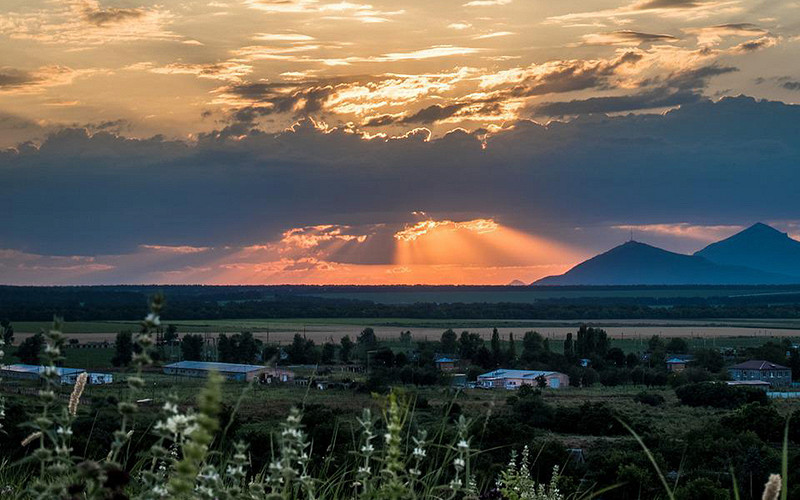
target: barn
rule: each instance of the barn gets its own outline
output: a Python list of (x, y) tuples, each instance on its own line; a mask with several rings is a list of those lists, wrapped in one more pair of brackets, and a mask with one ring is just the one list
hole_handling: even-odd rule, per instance
[[(46, 366), (21, 364), (3, 366), (0, 370), (0, 377), (6, 379), (37, 380), (42, 377), (46, 368)], [(81, 369), (57, 367), (55, 369), (62, 385), (69, 385), (74, 384), (79, 374), (86, 370)]]
[(264, 378), (271, 371), (269, 367), (258, 365), (226, 363), (197, 361), (181, 361), (163, 366), (164, 374), (188, 377), (206, 377), (212, 371), (216, 371), (229, 380), (240, 381), (249, 381), (255, 378)]

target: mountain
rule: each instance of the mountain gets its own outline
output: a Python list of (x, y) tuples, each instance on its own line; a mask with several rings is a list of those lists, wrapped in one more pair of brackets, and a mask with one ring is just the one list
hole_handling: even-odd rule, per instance
[(756, 223), (748, 228), (728, 238), (709, 245), (695, 254), (717, 264), (743, 266), (769, 272), (800, 277), (800, 242), (766, 224)]
[(520, 280), (516, 279), (510, 282), (509, 282), (507, 286), (525, 286), (526, 284)]
[(629, 241), (579, 264), (562, 275), (545, 277), (535, 282), (534, 285), (662, 285), (695, 284), (783, 284), (800, 282), (800, 279), (739, 266), (727, 266), (714, 263), (700, 256), (675, 253), (635, 241)]

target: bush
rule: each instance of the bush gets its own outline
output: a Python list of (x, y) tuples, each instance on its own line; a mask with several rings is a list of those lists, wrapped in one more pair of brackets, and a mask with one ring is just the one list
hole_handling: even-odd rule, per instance
[(769, 400), (765, 392), (761, 390), (748, 387), (730, 386), (724, 383), (714, 382), (701, 382), (679, 386), (675, 391), (682, 404), (695, 407), (702, 406), (707, 406), (718, 408), (734, 409), (748, 403), (768, 404)]
[(634, 401), (651, 406), (660, 406), (665, 403), (665, 399), (662, 395), (654, 393), (650, 393), (643, 391), (634, 396)]

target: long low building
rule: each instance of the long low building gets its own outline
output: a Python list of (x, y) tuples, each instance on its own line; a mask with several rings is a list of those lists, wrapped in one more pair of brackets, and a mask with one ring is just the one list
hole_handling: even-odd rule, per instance
[(549, 371), (523, 370), (499, 369), (477, 376), (478, 387), (491, 389), (492, 388), (517, 389), (523, 385), (528, 385), (539, 386), (541, 380), (546, 387), (555, 389), (569, 386), (569, 376), (561, 372)]
[[(30, 380), (37, 380), (42, 377), (47, 367), (38, 365), (16, 364), (3, 366), (0, 369), (0, 378)], [(80, 374), (86, 372), (84, 369), (55, 367), (56, 372), (62, 385), (70, 385), (74, 384)], [(88, 372), (88, 383), (94, 385), (112, 383), (113, 379), (112, 374), (104, 373), (98, 373)]]
[(216, 371), (229, 380), (242, 381), (249, 381), (255, 378), (263, 379), (268, 377), (272, 371), (269, 367), (258, 365), (226, 363), (197, 361), (182, 361), (163, 366), (164, 374), (191, 377), (206, 377), (212, 371)]

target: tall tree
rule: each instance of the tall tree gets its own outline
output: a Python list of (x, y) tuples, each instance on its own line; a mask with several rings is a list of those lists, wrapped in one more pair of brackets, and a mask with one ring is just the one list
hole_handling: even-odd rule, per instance
[(441, 338), (441, 349), (443, 353), (452, 354), (457, 352), (457, 335), (452, 329), (448, 329), (442, 333)]
[(407, 331), (401, 331), (400, 336), (400, 341), (405, 345), (410, 345), (412, 341), (412, 334), (410, 330), (405, 330)]
[(498, 366), (502, 362), (503, 358), (503, 354), (501, 348), (499, 333), (496, 327), (495, 329), (494, 327), (490, 343), (491, 349), (492, 360), (495, 366)]
[(345, 364), (349, 363), (351, 354), (354, 347), (354, 344), (348, 335), (342, 337), (340, 341), (341, 348), (340, 349), (340, 360)]
[(185, 334), (181, 341), (181, 350), (183, 359), (189, 361), (199, 361), (203, 360), (204, 342), (203, 336), (199, 334)]
[(321, 364), (332, 364), (334, 360), (335, 356), (335, 345), (331, 342), (325, 342), (322, 347), (322, 350), (320, 360)]
[(235, 355), (234, 350), (234, 346), (232, 340), (225, 334), (223, 333), (218, 336), (217, 343), (217, 357), (219, 362), (229, 363), (234, 362)]
[(39, 357), (44, 344), (44, 335), (40, 332), (24, 340), (19, 346), (15, 354), (24, 364), (37, 365), (41, 363)]
[(163, 340), (166, 344), (170, 345), (178, 339), (178, 330), (177, 326), (173, 324), (169, 324), (166, 329), (163, 336)]
[(542, 360), (545, 350), (542, 336), (537, 332), (533, 331), (529, 331), (524, 334), (522, 342), (523, 350), (520, 358), (523, 365), (527, 366)]
[(369, 327), (365, 327), (359, 335), (357, 341), (358, 345), (367, 349), (371, 349), (375, 347), (377, 343), (377, 337), (375, 333), (373, 328)]
[(111, 361), (112, 365), (116, 367), (128, 366), (132, 360), (133, 350), (132, 333), (129, 331), (119, 331), (116, 337), (115, 346), (115, 353)]
[(568, 332), (565, 339), (564, 344), (564, 355), (570, 362), (574, 361), (575, 357), (575, 352), (574, 345), (573, 336), (572, 332)]
[(479, 349), (485, 344), (479, 333), (471, 333), (467, 331), (463, 331), (459, 339), (459, 354), (462, 359), (473, 359), (476, 355)]
[(513, 332), (509, 332), (509, 345), (506, 357), (509, 363), (512, 367), (515, 363), (517, 358), (515, 342)]

